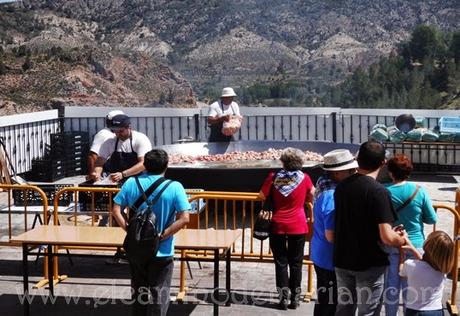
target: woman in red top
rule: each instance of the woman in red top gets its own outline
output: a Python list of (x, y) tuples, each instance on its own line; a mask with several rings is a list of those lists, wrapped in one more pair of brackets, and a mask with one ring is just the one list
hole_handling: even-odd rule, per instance
[[(300, 149), (286, 148), (282, 153), (280, 159), (284, 168), (275, 173), (270, 173), (266, 179), (259, 193), (260, 198), (264, 199), (271, 195), (274, 206), (270, 238), (270, 246), (274, 256), (276, 276), (276, 284), (280, 299), (279, 307), (285, 311), (288, 307), (295, 310), (298, 306), (300, 297), (303, 259), (304, 255), (305, 238), (308, 230), (304, 208), (304, 203), (312, 201), (315, 189), (309, 176), (301, 171), (306, 156)], [(287, 304), (290, 291), (290, 305)], [(290, 274), (288, 274), (288, 265)]]

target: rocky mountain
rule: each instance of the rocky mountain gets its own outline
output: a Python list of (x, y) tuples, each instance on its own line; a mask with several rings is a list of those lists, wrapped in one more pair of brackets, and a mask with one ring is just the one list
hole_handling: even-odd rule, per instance
[[(308, 88), (308, 93), (315, 94), (321, 93), (321, 87), (338, 83), (359, 66), (365, 67), (393, 51), (400, 42), (406, 39), (417, 24), (431, 24), (449, 32), (460, 28), (460, 2), (456, 0), (391, 0), (381, 1), (359, 0), (100, 0), (22, 0), (18, 5), (0, 5), (0, 38), (3, 51), (3, 72), (0, 64), (0, 80), (7, 83), (0, 86), (0, 99), (19, 104), (33, 104), (35, 98), (50, 107), (50, 100), (88, 104), (99, 104), (193, 106), (197, 98), (202, 99), (211, 91), (227, 85), (241, 87), (276, 81), (294, 81)], [(40, 83), (43, 79), (50, 81), (48, 86)], [(19, 47), (27, 53), (18, 56)]]

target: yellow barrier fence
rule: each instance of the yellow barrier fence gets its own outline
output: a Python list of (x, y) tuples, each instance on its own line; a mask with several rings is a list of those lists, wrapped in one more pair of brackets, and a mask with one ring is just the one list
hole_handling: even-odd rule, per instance
[[(7, 241), (1, 241), (0, 246), (21, 246), (10, 241), (12, 236), (23, 233), (33, 228), (38, 218), (40, 223), (48, 223), (52, 213), (49, 213), (47, 196), (43, 190), (36, 186), (29, 185), (9, 184), (0, 184), (0, 189), (2, 192), (6, 192), (6, 215), (8, 219), (7, 222)], [(13, 216), (19, 213), (23, 213), (23, 225), (17, 226), (13, 221)], [(48, 257), (44, 256), (43, 279), (48, 280)], [(13, 194), (17, 194), (18, 200), (21, 200), (21, 205), (14, 205), (11, 203), (13, 199)], [(43, 212), (31, 211), (32, 204), (39, 205), (38, 207), (42, 209)], [(41, 287), (43, 283), (39, 282), (34, 287)], [(31, 221), (30, 216), (34, 216), (32, 224), (29, 228)], [(13, 207), (16, 209), (20, 208), (20, 211), (13, 211)], [(41, 212), (42, 218), (39, 217)], [(33, 197), (33, 204), (31, 198)]]
[[(211, 228), (218, 229), (243, 229), (242, 238), (232, 247), (232, 260), (250, 262), (273, 262), (273, 258), (267, 242), (257, 240), (252, 238), (252, 229), (261, 204), (256, 193), (238, 192), (227, 192), (186, 190), (190, 201), (194, 207), (191, 222), (189, 228), (207, 229)], [(86, 207), (85, 211), (81, 211), (81, 205), (75, 205), (73, 210), (66, 212), (67, 218), (73, 218), (72, 225), (81, 225), (77, 217), (83, 215), (89, 216), (91, 219), (88, 225), (98, 225), (97, 217), (106, 215), (108, 219), (107, 225), (111, 227), (114, 223), (112, 212), (112, 198), (119, 190), (118, 188), (84, 187), (65, 187), (57, 192), (54, 199), (54, 223), (58, 224), (59, 213), (58, 208), (58, 201), (61, 194), (72, 192), (75, 201), (79, 201), (78, 195), (84, 193), (90, 196), (85, 198), (86, 202), (90, 201), (90, 207)], [(304, 261), (308, 266), (308, 279), (306, 300), (310, 300), (313, 292), (312, 274), (313, 274), (312, 264), (307, 254)], [(211, 255), (204, 251), (188, 251), (181, 254), (185, 256), (204, 259)], [(185, 265), (181, 265), (181, 276), (180, 292), (185, 293)], [(67, 276), (59, 276), (57, 259), (54, 264), (53, 276), (57, 283)], [(91, 248), (97, 250), (113, 250), (113, 248), (109, 249)]]
[[(268, 241), (260, 241), (252, 237), (253, 229), (254, 224), (261, 206), (261, 202), (258, 197), (258, 193), (232, 192), (205, 191), (192, 193), (190, 199), (194, 208), (189, 226), (189, 228), (207, 229), (242, 229), (242, 236), (233, 246), (231, 252), (232, 260), (246, 262), (273, 262), (273, 258)], [(307, 241), (304, 262), (307, 266), (307, 291), (304, 297), (306, 302), (310, 300), (313, 294), (313, 266), (309, 254), (309, 244)], [(204, 251), (187, 251), (184, 255), (188, 257), (201, 258), (207, 259), (211, 255)], [(180, 288), (180, 293), (179, 298), (183, 296), (185, 291), (185, 273), (183, 272), (184, 266), (182, 265)], [(312, 218), (310, 218), (309, 226), (312, 227)]]

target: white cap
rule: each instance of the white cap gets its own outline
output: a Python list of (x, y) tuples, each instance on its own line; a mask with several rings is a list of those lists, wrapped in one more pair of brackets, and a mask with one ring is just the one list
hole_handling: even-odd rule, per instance
[(112, 120), (114, 116), (122, 114), (126, 114), (123, 111), (119, 110), (112, 110), (114, 111), (110, 111), (106, 116), (107, 120)]
[(236, 95), (236, 94), (233, 89), (234, 88), (228, 87), (224, 88), (223, 88), (221, 97), (235, 97)]

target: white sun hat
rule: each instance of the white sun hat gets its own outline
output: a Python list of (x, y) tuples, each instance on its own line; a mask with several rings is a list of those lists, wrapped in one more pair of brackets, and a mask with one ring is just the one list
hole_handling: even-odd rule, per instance
[(349, 150), (343, 149), (336, 149), (325, 154), (322, 168), (327, 171), (339, 171), (351, 169), (358, 168), (358, 164), (355, 158)]
[(226, 88), (223, 88), (221, 97), (233, 97), (237, 96), (233, 89), (234, 88), (228, 87), (224, 87)]

